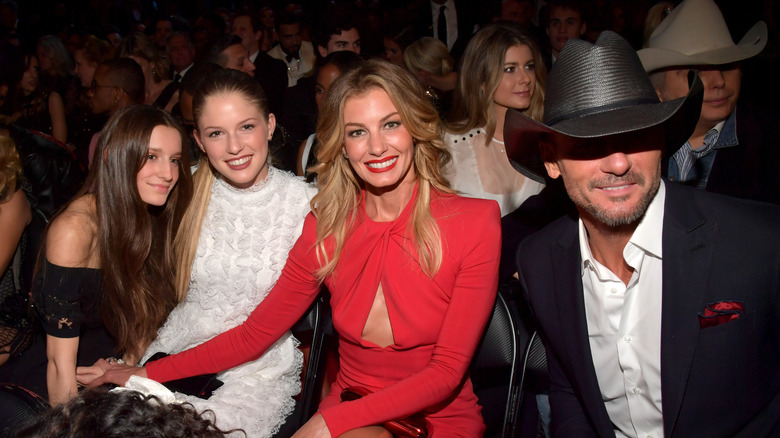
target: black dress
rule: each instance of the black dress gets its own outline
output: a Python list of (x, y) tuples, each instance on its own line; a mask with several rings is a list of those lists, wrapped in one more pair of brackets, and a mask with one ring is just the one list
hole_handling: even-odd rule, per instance
[(46, 335), (62, 338), (80, 337), (77, 358), (77, 366), (91, 366), (97, 359), (111, 356), (116, 354), (114, 342), (103, 325), (99, 310), (101, 283), (101, 270), (88, 268), (73, 268), (54, 265), (44, 259), (42, 265), (33, 282), (32, 297), (37, 317), (43, 332), (38, 335), (29, 348), (19, 356), (13, 357), (4, 365), (0, 367), (0, 381), (18, 384), (48, 399), (48, 392), (46, 382), (47, 359), (46, 352)]

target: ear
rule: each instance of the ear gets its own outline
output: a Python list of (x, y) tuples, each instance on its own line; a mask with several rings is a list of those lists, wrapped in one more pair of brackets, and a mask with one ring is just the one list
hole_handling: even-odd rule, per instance
[(540, 140), (539, 145), (540, 150), (543, 161), (548, 174), (552, 179), (558, 178), (561, 174), (560, 168), (558, 163), (553, 144), (548, 141), (544, 140)]
[(262, 41), (264, 35), (264, 31), (262, 30), (258, 30), (260, 31), (255, 32), (255, 40), (259, 42)]
[(200, 150), (205, 154), (206, 154), (205, 148), (200, 139), (199, 134), (197, 129), (194, 129), (193, 131), (193, 135)]
[(663, 102), (664, 101), (662, 93), (660, 89), (658, 88), (654, 88), (655, 91), (658, 97), (659, 101)]
[(276, 125), (275, 115), (273, 113), (269, 113), (268, 120), (268, 138), (269, 142), (272, 139), (273, 135)]
[(324, 47), (320, 45), (318, 45), (317, 48), (319, 53), (322, 58), (325, 58), (327, 55), (327, 47)]

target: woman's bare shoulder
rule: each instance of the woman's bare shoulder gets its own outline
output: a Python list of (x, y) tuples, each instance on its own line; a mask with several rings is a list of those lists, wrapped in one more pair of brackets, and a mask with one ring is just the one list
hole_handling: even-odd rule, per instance
[(99, 263), (97, 251), (98, 227), (95, 206), (94, 196), (87, 194), (75, 200), (53, 220), (49, 227), (46, 238), (46, 257), (49, 262), (59, 266), (74, 267), (84, 267), (97, 268)]

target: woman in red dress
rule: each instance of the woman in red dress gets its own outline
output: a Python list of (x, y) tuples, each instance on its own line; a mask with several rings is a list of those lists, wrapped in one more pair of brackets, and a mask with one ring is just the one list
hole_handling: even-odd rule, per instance
[[(164, 381), (223, 370), (258, 357), (300, 318), (315, 298), (321, 283), (330, 289), (334, 326), (339, 334), (340, 370), (328, 396), (322, 401), (319, 411), (293, 437), (380, 436), (388, 434), (381, 424), (422, 412), (436, 437), (480, 437), (484, 429), (479, 406), (466, 372), (495, 300), (500, 243), (500, 213), (496, 202), (459, 197), (450, 190), (441, 170), (450, 158), (441, 139), (441, 126), (436, 111), (415, 79), (401, 68), (376, 59), (342, 76), (333, 84), (324, 101), (317, 133), (322, 147), (317, 151), (319, 192), (312, 201), (312, 211), (274, 289), (242, 325), (188, 351), (136, 368), (98, 362), (95, 367), (80, 370), (82, 382), (94, 385), (109, 381), (123, 385), (132, 374)], [(371, 393), (355, 401), (340, 401), (343, 389), (359, 385)]]

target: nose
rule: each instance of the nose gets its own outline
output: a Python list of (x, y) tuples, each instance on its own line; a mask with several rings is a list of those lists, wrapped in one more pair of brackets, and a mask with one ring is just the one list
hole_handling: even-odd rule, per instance
[(248, 57), (244, 60), (245, 67), (248, 73), (254, 72), (256, 69), (255, 65), (250, 61)]
[(178, 168), (176, 164), (170, 161), (165, 161), (159, 166), (158, 175), (160, 178), (167, 182), (171, 182), (175, 176), (178, 176)]
[(227, 142), (227, 152), (230, 154), (235, 155), (239, 153), (243, 150), (243, 147), (238, 139), (238, 137), (234, 135), (229, 135)]
[(518, 84), (522, 85), (529, 84), (530, 82), (530, 75), (528, 71), (524, 68), (523, 69), (522, 67), (517, 70), (519, 71), (518, 78)]
[(620, 176), (625, 174), (630, 170), (632, 165), (628, 155), (623, 152), (614, 152), (601, 159), (601, 171), (605, 173)]
[(388, 149), (380, 135), (370, 135), (368, 140), (369, 144), (368, 151), (371, 156), (381, 157), (383, 153)]
[(713, 69), (711, 70), (707, 70), (699, 71), (698, 74), (702, 81), (705, 88), (722, 88), (725, 84), (725, 79), (722, 71), (718, 69)]

